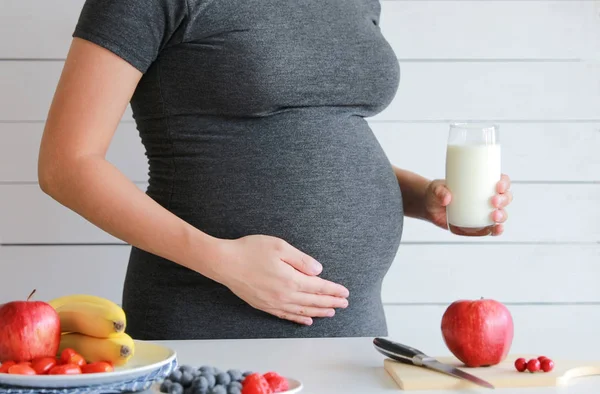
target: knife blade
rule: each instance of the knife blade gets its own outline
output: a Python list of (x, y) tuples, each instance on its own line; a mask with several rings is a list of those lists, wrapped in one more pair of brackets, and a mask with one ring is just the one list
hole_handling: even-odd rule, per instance
[(484, 380), (450, 365), (440, 362), (434, 358), (429, 356), (417, 349), (383, 338), (377, 337), (373, 339), (373, 344), (376, 350), (388, 357), (397, 361), (404, 363), (427, 368), (459, 378), (469, 381), (483, 387), (494, 389), (493, 385)]

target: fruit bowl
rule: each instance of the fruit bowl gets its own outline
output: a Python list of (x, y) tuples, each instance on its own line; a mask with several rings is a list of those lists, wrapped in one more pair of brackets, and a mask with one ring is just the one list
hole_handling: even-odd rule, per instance
[(289, 386), (288, 390), (280, 393), (278, 394), (292, 394), (300, 392), (303, 388), (303, 386), (301, 382), (295, 379), (294, 379), (287, 377), (288, 383), (289, 381)]
[(288, 390), (277, 393), (280, 394), (293, 394), (298, 393), (302, 391), (303, 387), (302, 383), (298, 380), (288, 377), (286, 377), (287, 380), (289, 384), (289, 386)]
[(135, 340), (135, 353), (125, 365), (116, 367), (113, 372), (71, 375), (36, 375), (32, 376), (22, 375), (0, 374), (0, 394), (7, 392), (14, 393), (59, 393), (63, 394), (80, 393), (81, 388), (85, 387), (85, 393), (89, 394), (133, 392), (147, 390), (158, 380), (162, 380), (172, 372), (177, 366), (177, 358), (175, 350), (150, 342)]

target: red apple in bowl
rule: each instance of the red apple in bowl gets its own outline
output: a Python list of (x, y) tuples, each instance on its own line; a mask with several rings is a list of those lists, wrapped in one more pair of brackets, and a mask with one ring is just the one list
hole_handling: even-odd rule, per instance
[(479, 367), (496, 365), (505, 359), (511, 347), (514, 334), (513, 320), (510, 312), (506, 306), (495, 300), (482, 298), (478, 300), (458, 300), (449, 305), (442, 317), (441, 326), (442, 335), (446, 345), (453, 355), (468, 367)]
[(0, 362), (11, 360), (16, 362), (27, 361), (40, 357), (55, 357), (59, 348), (61, 333), (59, 316), (53, 307), (44, 301), (29, 301), (35, 289), (26, 300), (9, 302), (0, 306)]

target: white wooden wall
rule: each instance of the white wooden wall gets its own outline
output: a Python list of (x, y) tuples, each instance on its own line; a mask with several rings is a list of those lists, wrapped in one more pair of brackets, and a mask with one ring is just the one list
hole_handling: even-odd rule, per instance
[[(382, 291), (392, 337), (433, 352), (445, 352), (439, 332), (439, 320), (446, 305), (458, 298), (492, 297), (510, 305), (517, 327), (515, 351), (569, 353), (576, 346), (591, 356), (600, 348), (597, 330), (600, 323), (600, 6), (599, 0), (535, 1), (406, 1), (382, 0), (382, 30), (396, 51), (403, 71), (399, 93), (388, 110), (369, 121), (390, 158), (396, 164), (431, 177), (443, 177), (447, 123), (453, 120), (490, 120), (501, 124), (504, 171), (512, 177), (515, 199), (510, 209), (505, 235), (499, 238), (471, 239), (452, 236), (425, 223), (407, 219), (404, 240)], [(129, 248), (44, 195), (36, 183), (37, 150), (45, 118), (83, 0), (0, 0), (0, 252), (0, 302), (25, 297), (34, 286), (42, 299), (67, 293), (89, 292), (119, 301)], [(146, 160), (129, 111), (121, 123), (108, 158), (143, 189), (147, 178)]]

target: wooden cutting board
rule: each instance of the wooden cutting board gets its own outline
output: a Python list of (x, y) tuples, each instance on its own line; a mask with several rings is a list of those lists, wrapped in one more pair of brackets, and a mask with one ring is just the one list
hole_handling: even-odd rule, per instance
[[(600, 361), (584, 361), (553, 359), (555, 365), (553, 371), (545, 373), (541, 372), (531, 373), (527, 371), (519, 373), (514, 366), (514, 362), (518, 357), (523, 357), (527, 360), (537, 357), (533, 355), (510, 355), (501, 363), (492, 367), (472, 368), (466, 367), (454, 357), (439, 357), (439, 361), (450, 364), (487, 381), (497, 388), (540, 387), (548, 387), (559, 386), (568, 384), (569, 380), (578, 377), (596, 375), (600, 375)], [(398, 385), (400, 389), (408, 391), (419, 390), (453, 390), (474, 388), (485, 389), (468, 381), (424, 368), (405, 364), (386, 358), (384, 362), (384, 367)]]

